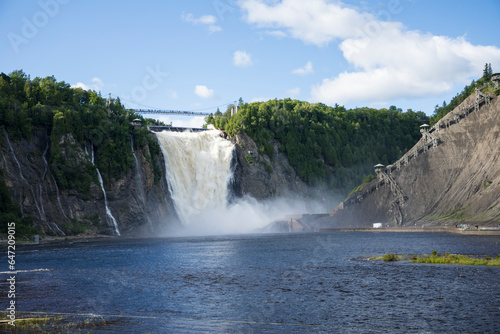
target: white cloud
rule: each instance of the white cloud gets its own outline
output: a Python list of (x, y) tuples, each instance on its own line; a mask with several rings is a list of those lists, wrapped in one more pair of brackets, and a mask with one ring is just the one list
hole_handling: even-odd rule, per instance
[(456, 83), (466, 84), (473, 77), (479, 77), (485, 62), (500, 64), (500, 49), (493, 47), (473, 45), (462, 38), (452, 38), (422, 34), (418, 32), (395, 30), (371, 39), (349, 39), (342, 42), (340, 46), (345, 58), (359, 70), (352, 72), (344, 72), (335, 77), (324, 79), (322, 83), (313, 87), (311, 91), (312, 100), (328, 103), (338, 103), (342, 104), (359, 101), (370, 102), (401, 98), (419, 98), (427, 96), (437, 95), (451, 91)]
[(358, 29), (368, 21), (374, 18), (371, 14), (359, 13), (353, 9), (349, 8), (343, 7), (338, 3), (331, 3), (325, 0), (284, 0), (272, 6), (268, 5), (263, 1), (259, 0), (242, 0), (239, 4), (241, 8), (245, 13), (245, 18), (248, 23), (255, 24), (260, 27), (275, 30), (286, 30), (289, 36), (299, 39), (307, 43), (321, 46), (326, 44), (337, 38), (346, 38), (353, 37), (359, 34)]
[(310, 74), (314, 72), (312, 62), (310, 61), (308, 61), (304, 67), (298, 68), (292, 71), (293, 74), (304, 75)]
[(301, 89), (298, 87), (294, 88), (293, 88), (287, 91), (287, 95), (292, 98), (294, 98), (300, 95), (300, 93)]
[(211, 33), (218, 32), (222, 31), (222, 28), (219, 26), (214, 25), (210, 25), (209, 28), (209, 32)]
[[(307, 44), (323, 46), (336, 41), (343, 56), (354, 70), (342, 72), (332, 78), (326, 78), (320, 83), (312, 87), (311, 96), (313, 100), (331, 104), (354, 102), (382, 103), (390, 99), (403, 98), (416, 98), (449, 92), (455, 85), (468, 83), (471, 78), (480, 76), (485, 63), (492, 63), (492, 67), (500, 67), (500, 48), (493, 46), (473, 45), (462, 37), (454, 38), (429, 34), (408, 30), (401, 22), (391, 22), (391, 14), (397, 14), (402, 8), (388, 8), (383, 21), (371, 14), (348, 7), (339, 1), (333, 2), (326, 0), (284, 0), (280, 2), (269, 2), (261, 0), (241, 0), (239, 4), (245, 15), (246, 21), (259, 27), (283, 32), (283, 34), (302, 41)], [(307, 67), (294, 70), (295, 75), (305, 73), (307, 69)]]
[(214, 96), (214, 91), (213, 89), (209, 89), (207, 86), (203, 85), (196, 85), (195, 89), (194, 91), (196, 95), (202, 98), (210, 98)]
[(253, 65), (253, 62), (250, 54), (246, 53), (246, 51), (235, 51), (233, 54), (233, 64), (238, 67), (248, 67)]
[(92, 89), (88, 86), (80, 82), (78, 82), (74, 85), (71, 85), (72, 88), (80, 88), (84, 90), (90, 90)]
[(284, 32), (281, 30), (270, 30), (265, 32), (268, 35), (273, 36), (279, 38), (284, 38), (289, 36)]
[(71, 85), (72, 88), (81, 88), (85, 90), (90, 90), (99, 91), (104, 87), (104, 83), (103, 82), (100, 78), (96, 77), (95, 77), (91, 79), (92, 84), (85, 84), (81, 82), (77, 82), (75, 85)]
[(215, 16), (211, 15), (204, 15), (198, 18), (194, 18), (193, 14), (189, 13), (190, 14), (182, 14), (182, 16), (181, 17), (183, 21), (194, 24), (195, 25), (201, 24), (202, 25), (208, 26), (209, 32), (212, 33), (222, 31), (221, 27), (216, 25), (217, 19)]

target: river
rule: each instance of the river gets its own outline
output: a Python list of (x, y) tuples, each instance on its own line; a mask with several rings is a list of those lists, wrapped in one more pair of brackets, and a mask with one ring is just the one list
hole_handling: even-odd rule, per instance
[[(500, 253), (500, 237), (486, 236), (468, 236), (434, 233), (364, 233), (330, 232), (303, 234), (267, 234), (151, 239), (119, 239), (100, 241), (21, 246), (17, 248), (16, 308), (22, 316), (36, 315), (40, 312), (51, 315), (62, 314), (76, 318), (102, 317), (108, 324), (93, 328), (91, 332), (114, 333), (366, 333), (470, 333), (500, 332), (500, 267), (413, 264), (406, 262), (390, 263), (364, 260), (368, 256), (389, 253), (428, 254), (432, 251), (481, 255), (495, 255)], [(7, 284), (3, 283), (0, 299), (1, 305), (7, 305)], [(5, 283), (8, 275), (4, 270), (0, 275)], [(0, 261), (7, 264), (5, 251)]]

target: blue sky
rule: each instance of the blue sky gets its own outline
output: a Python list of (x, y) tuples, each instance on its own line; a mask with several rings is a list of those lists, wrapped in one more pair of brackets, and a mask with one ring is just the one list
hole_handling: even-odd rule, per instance
[[(467, 1), (393, 0), (372, 1), (294, 0), (273, 0), (99, 1), (62, 0), (16, 1), (0, 0), (0, 72), (9, 73), (19, 68), (32, 77), (55, 76), (57, 80), (120, 97), (127, 107), (166, 109), (212, 112), (219, 106), (224, 110), (226, 105), (242, 97), (247, 102), (288, 97), (331, 105), (386, 107), (394, 105), (405, 110), (410, 108), (432, 114), (435, 105), (449, 100), (473, 79), (481, 77), (485, 62), (491, 63), (494, 72), (500, 72), (500, 37), (499, 33), (500, 1), (492, 0)], [(203, 124), (203, 118), (161, 117), (179, 126)]]

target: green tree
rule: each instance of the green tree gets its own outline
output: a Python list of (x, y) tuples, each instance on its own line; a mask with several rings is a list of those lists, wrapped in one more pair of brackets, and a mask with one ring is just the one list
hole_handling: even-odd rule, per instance
[(485, 82), (487, 82), (491, 80), (492, 71), (491, 68), (491, 64), (486, 63), (483, 72), (483, 78)]

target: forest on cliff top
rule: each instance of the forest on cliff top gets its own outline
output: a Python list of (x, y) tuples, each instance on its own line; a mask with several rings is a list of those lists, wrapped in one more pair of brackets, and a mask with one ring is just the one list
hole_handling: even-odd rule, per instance
[(310, 185), (325, 184), (333, 188), (346, 190), (372, 172), (373, 165), (379, 163), (388, 164), (398, 159), (420, 139), (419, 127), (430, 120), (423, 112), (410, 110), (404, 111), (392, 105), (389, 109), (357, 108), (348, 110), (342, 106), (331, 107), (320, 103), (313, 104), (297, 100), (286, 99), (263, 102), (241, 103), (236, 115), (224, 117), (208, 117), (207, 122), (226, 130), (230, 136), (244, 131), (255, 141), (261, 153), (273, 157), (273, 142), (279, 143), (279, 150), (286, 155), (291, 166), (295, 168), (300, 178)]

